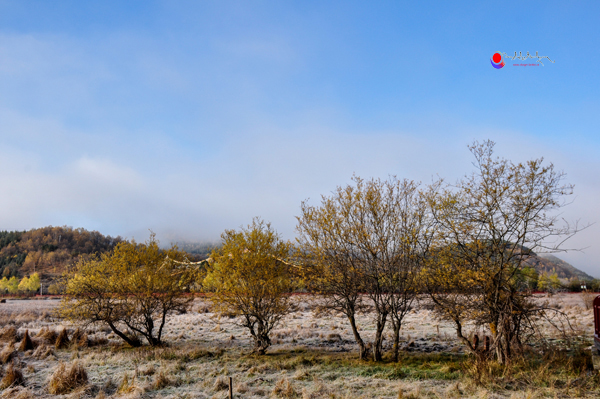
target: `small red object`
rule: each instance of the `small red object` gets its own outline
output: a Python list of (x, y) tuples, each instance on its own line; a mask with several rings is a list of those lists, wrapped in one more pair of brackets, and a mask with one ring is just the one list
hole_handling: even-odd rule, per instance
[(597, 349), (600, 350), (600, 296), (598, 296), (594, 299), (593, 303), (594, 321), (594, 329), (595, 327), (594, 336), (594, 342)]

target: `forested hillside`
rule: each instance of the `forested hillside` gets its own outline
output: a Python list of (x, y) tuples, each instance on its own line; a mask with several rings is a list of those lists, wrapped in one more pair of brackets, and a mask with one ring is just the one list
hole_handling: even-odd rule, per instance
[(559, 278), (576, 279), (588, 281), (595, 278), (580, 270), (563, 260), (551, 254), (539, 254), (536, 258), (538, 262), (535, 266), (538, 273), (555, 271)]
[(105, 236), (96, 231), (89, 231), (82, 228), (75, 229), (67, 226), (59, 227), (50, 226), (26, 231), (0, 231), (0, 273), (2, 277), (9, 277), (14, 276), (21, 277), (38, 272), (45, 278), (51, 277), (61, 274), (67, 266), (76, 263), (81, 257), (88, 257), (95, 253), (102, 253), (110, 250), (123, 238), (117, 237)]

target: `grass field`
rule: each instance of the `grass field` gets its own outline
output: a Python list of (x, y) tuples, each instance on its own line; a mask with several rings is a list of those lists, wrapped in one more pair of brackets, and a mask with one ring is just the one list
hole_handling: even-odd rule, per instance
[[(218, 318), (204, 299), (197, 299), (191, 312), (169, 318), (165, 339), (168, 345), (160, 348), (128, 348), (106, 327), (96, 326), (81, 334), (75, 333), (78, 327), (53, 319), (52, 312), (59, 300), (10, 300), (0, 305), (1, 341), (0, 361), (4, 362), (2, 397), (11, 398), (227, 398), (229, 377), (233, 378), (235, 398), (483, 398), (600, 397), (599, 378), (591, 368), (590, 346), (593, 329), (592, 313), (581, 294), (562, 294), (547, 298), (570, 317), (573, 329), (570, 334), (572, 341), (566, 342), (547, 325), (543, 331), (550, 339), (551, 346), (531, 348), (526, 355), (506, 367), (491, 363), (479, 363), (464, 353), (450, 324), (438, 322), (428, 307), (415, 308), (408, 316), (402, 336), (403, 353), (400, 362), (385, 361), (381, 363), (359, 361), (349, 326), (343, 316), (314, 314), (314, 302), (307, 296), (297, 296), (299, 310), (285, 319), (281, 327), (273, 332), (273, 345), (266, 356), (252, 356), (250, 335), (235, 324), (235, 318)], [(373, 340), (374, 324), (367, 315), (358, 320), (366, 341)], [(67, 329), (71, 343), (64, 349), (54, 348), (56, 334)], [(19, 347), (27, 330), (32, 339), (33, 349)], [(389, 331), (385, 348), (390, 347)], [(74, 334), (80, 335), (80, 339), (72, 340)], [(19, 371), (23, 376), (19, 386)]]

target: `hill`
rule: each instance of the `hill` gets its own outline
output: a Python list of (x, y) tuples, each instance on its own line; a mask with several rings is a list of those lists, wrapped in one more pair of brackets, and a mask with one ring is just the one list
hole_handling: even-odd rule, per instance
[(541, 274), (543, 272), (547, 273), (555, 271), (558, 277), (564, 279), (574, 279), (590, 281), (595, 279), (591, 276), (559, 258), (551, 254), (538, 254), (532, 261), (533, 266), (535, 267), (537, 272)]
[(82, 228), (76, 229), (67, 226), (59, 227), (50, 226), (26, 231), (0, 231), (0, 276), (5, 277), (17, 276), (22, 277), (37, 272), (41, 274), (43, 278), (51, 278), (60, 274), (69, 266), (96, 253), (100, 254), (113, 249), (116, 244), (122, 241), (122, 237), (105, 236), (96, 231), (88, 231)]
[[(81, 228), (75, 229), (67, 226), (59, 227), (48, 226), (27, 231), (0, 231), (0, 278), (5, 277), (9, 278), (13, 276), (20, 278), (31, 275), (36, 272), (40, 274), (43, 283), (47, 284), (59, 276), (70, 266), (76, 264), (79, 260), (84, 259), (110, 251), (120, 242), (125, 240), (119, 236), (113, 237), (104, 235), (96, 231), (91, 231)], [(197, 261), (206, 257), (209, 250), (208, 246), (201, 244), (186, 244), (179, 248), (189, 253), (188, 258), (193, 261)]]

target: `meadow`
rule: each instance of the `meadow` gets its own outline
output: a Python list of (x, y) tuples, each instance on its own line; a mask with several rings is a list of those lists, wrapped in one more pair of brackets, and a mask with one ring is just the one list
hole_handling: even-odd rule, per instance
[[(526, 354), (505, 367), (491, 362), (483, 364), (464, 352), (451, 324), (438, 321), (427, 302), (415, 306), (406, 319), (402, 332), (402, 355), (398, 364), (386, 358), (382, 362), (360, 361), (349, 325), (343, 315), (318, 313), (313, 296), (298, 295), (294, 297), (297, 307), (272, 334), (273, 344), (264, 357), (251, 354), (252, 344), (249, 334), (236, 324), (236, 318), (215, 315), (207, 299), (197, 298), (188, 313), (170, 316), (165, 331), (166, 346), (130, 348), (105, 326), (98, 325), (85, 328), (57, 319), (52, 313), (60, 300), (8, 300), (0, 305), (0, 360), (3, 364), (1, 398), (228, 398), (229, 376), (233, 381), (233, 398), (483, 398), (599, 397), (600, 393), (598, 374), (591, 367), (590, 345), (593, 332), (593, 316), (589, 306), (590, 294), (558, 294), (551, 297), (540, 295), (535, 300), (549, 302), (568, 316), (572, 326), (567, 337), (559, 335), (548, 323), (542, 327), (547, 342), (532, 345)], [(359, 317), (359, 327), (368, 342), (374, 338), (375, 325), (369, 314)], [(57, 337), (65, 329), (69, 340), (57, 344)], [(391, 348), (390, 330), (383, 345), (387, 352)], [(471, 329), (481, 337), (490, 333), (482, 329)], [(30, 345), (23, 344), (26, 333), (31, 339)]]

